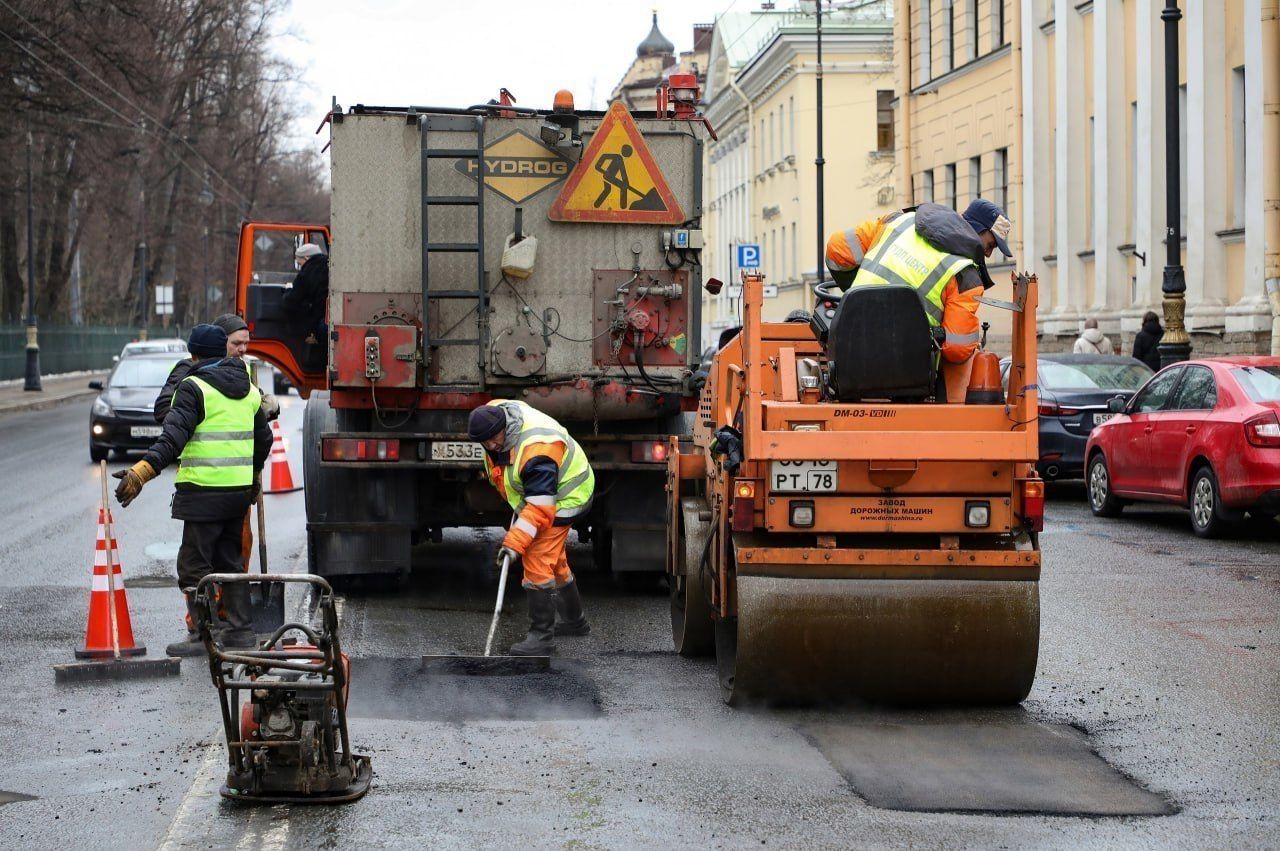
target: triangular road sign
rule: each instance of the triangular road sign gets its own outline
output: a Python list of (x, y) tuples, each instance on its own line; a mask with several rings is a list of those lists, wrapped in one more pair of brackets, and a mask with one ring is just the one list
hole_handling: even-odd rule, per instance
[(549, 213), (550, 220), (582, 222), (678, 224), (685, 221), (685, 217), (631, 115), (621, 102), (614, 102), (565, 184)]

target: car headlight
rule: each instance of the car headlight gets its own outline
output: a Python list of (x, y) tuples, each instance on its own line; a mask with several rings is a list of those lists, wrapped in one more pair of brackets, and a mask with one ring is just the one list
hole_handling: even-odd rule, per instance
[(104, 398), (100, 396), (93, 402), (92, 411), (93, 415), (108, 417), (113, 416), (114, 412), (110, 405), (106, 402)]

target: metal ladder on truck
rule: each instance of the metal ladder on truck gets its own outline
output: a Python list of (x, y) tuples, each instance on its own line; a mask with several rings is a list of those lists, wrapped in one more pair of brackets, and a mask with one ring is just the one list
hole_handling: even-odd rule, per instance
[[(485, 386), (485, 352), (488, 334), (488, 296), (484, 263), (484, 203), (485, 183), (483, 169), (485, 119), (484, 115), (445, 115), (428, 113), (416, 116), (419, 129), (421, 151), (420, 162), (421, 278), (423, 369), (430, 370), (433, 348), (447, 346), (475, 346), (476, 352), (477, 384), (431, 384), (424, 378), (429, 390), (474, 391)], [(432, 194), (429, 179), (431, 161), (439, 159), (475, 159), (478, 165), (475, 195), (454, 195)], [(443, 300), (474, 301), (475, 336), (460, 338), (444, 336), (431, 338), (430, 323), (435, 303)], [(475, 239), (467, 242), (431, 242), (429, 229), (430, 211), (443, 207), (470, 207), (475, 209)], [(470, 254), (475, 258), (475, 289), (462, 289), (432, 286), (429, 259), (435, 253)], [(430, 147), (431, 132), (453, 134), (474, 133), (474, 148)]]

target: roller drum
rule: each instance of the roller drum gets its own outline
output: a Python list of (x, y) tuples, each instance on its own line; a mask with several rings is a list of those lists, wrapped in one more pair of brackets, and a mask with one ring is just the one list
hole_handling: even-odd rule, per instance
[(1015, 704), (1026, 697), (1034, 679), (1038, 651), (1039, 617), (1038, 582), (1032, 581), (917, 579), (838, 579), (740, 575), (736, 581), (738, 618), (717, 621), (716, 646), (723, 697), (731, 704), (753, 699), (791, 704), (852, 698), (900, 704)]

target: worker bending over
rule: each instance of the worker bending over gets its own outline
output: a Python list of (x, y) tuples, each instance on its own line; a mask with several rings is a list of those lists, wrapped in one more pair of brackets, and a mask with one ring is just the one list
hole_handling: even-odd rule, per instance
[(977, 297), (993, 285), (984, 263), (997, 246), (1006, 257), (1011, 257), (1007, 239), (1012, 225), (997, 205), (980, 198), (972, 201), (962, 216), (942, 205), (928, 204), (877, 218), (833, 234), (828, 241), (825, 261), (836, 282), (844, 285), (907, 284), (919, 293), (932, 327), (941, 329), (941, 368), (949, 404), (963, 404), (972, 367), (972, 358), (980, 342)]
[[(241, 528), (244, 516), (256, 495), (258, 475), (270, 452), (273, 436), (261, 407), (260, 393), (250, 380), (244, 361), (226, 356), (227, 334), (216, 325), (202, 324), (192, 330), (188, 344), (194, 363), (188, 375), (179, 382), (162, 425), (162, 433), (138, 463), (113, 475), (121, 480), (114, 493), (121, 506), (127, 507), (147, 483), (176, 459), (180, 459), (171, 516), (184, 522), (182, 542), (177, 557), (178, 580), (194, 622), (193, 589), (206, 574), (241, 571)], [(224, 646), (242, 648), (254, 645), (248, 585), (242, 583), (225, 586), (222, 596), (226, 625), (220, 637)], [(169, 655), (190, 655), (198, 637), (189, 631), (185, 639), (167, 647)]]
[[(509, 654), (519, 656), (550, 655), (554, 635), (586, 635), (590, 629), (583, 610), (579, 591), (567, 561), (565, 546), (572, 524), (589, 510), (594, 490), (594, 475), (584, 451), (559, 423), (523, 402), (495, 400), (470, 412), (467, 436), (483, 445), (487, 455), (486, 471), (490, 482), (510, 505), (517, 516), (504, 537), (495, 561), (501, 566), (503, 558), (521, 559), (531, 625), (526, 639), (510, 647)], [(561, 623), (556, 625), (557, 610)]]

